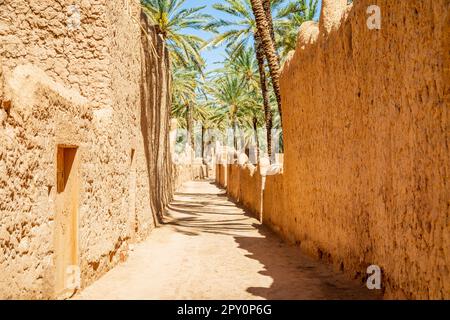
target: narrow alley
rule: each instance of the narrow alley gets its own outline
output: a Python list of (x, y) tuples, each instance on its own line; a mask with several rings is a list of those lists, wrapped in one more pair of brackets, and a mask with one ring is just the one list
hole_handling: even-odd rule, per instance
[(0, 0), (0, 300), (135, 300), (256, 300), (373, 300), (450, 300), (450, 140), (450, 58), (450, 0), (119, 0), (38, 0)]
[(346, 276), (336, 273), (328, 266), (303, 255), (298, 249), (283, 242), (279, 238), (227, 198), (225, 192), (208, 181), (187, 182), (179, 191), (169, 208), (165, 224), (153, 231), (147, 240), (135, 246), (128, 259), (74, 297), (78, 299), (370, 299), (376, 298), (361, 283), (349, 281)]

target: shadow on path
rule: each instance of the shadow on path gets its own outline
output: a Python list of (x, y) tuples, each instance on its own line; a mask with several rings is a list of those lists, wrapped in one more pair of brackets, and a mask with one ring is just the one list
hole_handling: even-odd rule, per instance
[(273, 300), (288, 299), (349, 299), (353, 300), (364, 299), (377, 299), (378, 297), (371, 292), (362, 284), (358, 281), (350, 281), (345, 274), (334, 272), (330, 266), (315, 260), (301, 253), (298, 247), (290, 245), (279, 239), (277, 235), (264, 226), (258, 225), (253, 225), (264, 238), (240, 237), (236, 237), (235, 240), (238, 244), (240, 248), (247, 251), (246, 257), (257, 260), (264, 266), (264, 270), (258, 273), (271, 277), (273, 281), (269, 288), (261, 287), (251, 287), (246, 290), (254, 295)]
[(243, 208), (231, 201), (223, 191), (215, 193), (210, 191), (211, 188), (217, 188), (212, 182), (197, 182), (207, 186), (208, 193), (199, 188), (198, 193), (194, 192), (185, 193), (179, 192), (169, 208), (167, 215), (168, 219), (167, 224), (172, 226), (176, 231), (189, 236), (198, 236), (204, 233), (232, 237), (245, 257), (258, 261), (263, 267), (259, 274), (270, 277), (273, 283), (268, 287), (248, 287), (247, 292), (258, 297), (268, 299), (376, 299), (380, 297), (369, 291), (361, 282), (349, 280), (344, 274), (333, 271), (331, 267), (322, 262), (315, 260), (301, 253), (298, 247), (285, 243), (274, 233), (255, 219), (247, 214)]

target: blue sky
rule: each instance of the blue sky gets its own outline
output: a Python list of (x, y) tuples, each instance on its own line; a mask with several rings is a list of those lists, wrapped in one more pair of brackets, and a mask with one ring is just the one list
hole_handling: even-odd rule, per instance
[[(185, 6), (187, 7), (191, 7), (208, 6), (204, 9), (205, 13), (206, 13), (218, 19), (222, 18), (225, 19), (229, 19), (229, 15), (223, 13), (212, 8), (213, 4), (218, 2), (221, 0), (187, 0)], [(214, 63), (222, 61), (225, 51), (222, 46), (215, 49), (206, 49), (202, 52), (202, 56), (204, 57), (207, 64), (207, 70), (209, 70), (219, 67)], [(212, 33), (211, 33), (194, 30), (188, 32), (196, 35), (208, 40), (214, 37)]]
[[(207, 64), (207, 70), (211, 70), (220, 67), (220, 63), (224, 58), (225, 50), (223, 46), (213, 49), (207, 49), (202, 52), (203, 57), (204, 57)], [(212, 8), (212, 5), (215, 3), (221, 2), (221, 0), (187, 0), (184, 7), (193, 7), (206, 6), (205, 12), (212, 16), (216, 18), (221, 18), (225, 19), (230, 20), (230, 16)], [(214, 36), (210, 33), (204, 32), (202, 31), (190, 30), (189, 33), (194, 34), (208, 40)], [(322, 0), (319, 0), (319, 13)]]

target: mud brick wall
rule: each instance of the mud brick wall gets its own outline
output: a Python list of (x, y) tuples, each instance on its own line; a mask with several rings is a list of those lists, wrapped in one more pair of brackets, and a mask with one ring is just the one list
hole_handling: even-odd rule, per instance
[[(383, 272), (382, 282), (387, 297), (414, 298), (450, 298), (449, 147), (449, 22), (450, 2), (446, 0), (422, 1), (358, 0), (348, 7), (346, 0), (324, 0), (320, 23), (305, 23), (300, 30), (298, 48), (284, 66), (281, 77), (285, 155), (282, 187), (276, 179), (269, 178), (264, 201), (270, 223), (309, 253), (332, 263), (339, 269), (358, 277), (365, 275), (367, 266), (373, 264), (379, 265)], [(380, 31), (367, 28), (367, 7), (377, 4), (381, 10), (382, 23)], [(277, 208), (283, 194), (283, 204)]]
[[(76, 148), (76, 165), (72, 169), (76, 196), (71, 206), (77, 217), (74, 245), (77, 264), (81, 270), (81, 287), (87, 286), (126, 257), (129, 244), (145, 239), (157, 222), (165, 205), (172, 198), (173, 182), (169, 151), (169, 64), (167, 51), (162, 40), (143, 17), (138, 0), (120, 1), (93, 0), (87, 1), (50, 1), (0, 0), (0, 49), (3, 101), (11, 101), (10, 108), (0, 107), (0, 298), (53, 298), (57, 296), (56, 283), (58, 248), (55, 243), (59, 230), (58, 202), (62, 193), (58, 186), (57, 151), (66, 147)], [(68, 21), (75, 22), (69, 28)]]
[(260, 173), (259, 167), (255, 167), (249, 164), (243, 167), (240, 167), (240, 193), (239, 191), (240, 199), (240, 203), (253, 215), (260, 220), (262, 213), (262, 197), (263, 179)]
[(216, 177), (215, 179), (217, 184), (222, 187), (226, 188), (227, 186), (227, 178), (228, 168), (226, 164), (216, 164)]
[(240, 172), (241, 174), (240, 166), (237, 164), (231, 164), (226, 166), (227, 170), (227, 183), (226, 187), (227, 191), (227, 194), (236, 201), (239, 202), (240, 198)]

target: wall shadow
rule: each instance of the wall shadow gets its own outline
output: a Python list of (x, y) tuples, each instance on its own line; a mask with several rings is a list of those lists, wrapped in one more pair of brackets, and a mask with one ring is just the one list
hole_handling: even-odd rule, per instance
[(257, 260), (262, 267), (258, 273), (271, 279), (270, 287), (247, 287), (247, 292), (258, 298), (281, 300), (288, 299), (327, 299), (340, 300), (377, 299), (381, 296), (371, 293), (361, 281), (349, 279), (347, 275), (336, 271), (322, 261), (318, 261), (303, 254), (297, 246), (286, 243), (267, 227), (261, 224), (241, 206), (232, 202), (225, 193), (204, 193), (200, 187), (198, 193), (193, 193), (191, 189), (189, 193), (178, 192), (176, 198), (168, 207), (166, 224), (173, 228), (177, 232), (189, 236), (199, 236), (204, 233), (232, 237), (239, 249), (238, 253), (249, 259)]
[(249, 287), (246, 291), (258, 297), (275, 300), (284, 300), (288, 299), (299, 300), (309, 299), (332, 300), (368, 300), (379, 299), (381, 295), (373, 294), (359, 281), (350, 279), (343, 273), (334, 271), (331, 266), (321, 261), (317, 261), (303, 254), (297, 246), (288, 244), (280, 239), (277, 235), (265, 226), (253, 224), (262, 237), (234, 237), (239, 247), (247, 251), (246, 257), (256, 260), (264, 266), (264, 270), (258, 273), (272, 278), (271, 287)]
[[(165, 220), (164, 224), (169, 225), (179, 232), (186, 235), (195, 236), (206, 233), (221, 235), (236, 236), (254, 229), (248, 221), (250, 219), (244, 215), (245, 211), (231, 202), (226, 193), (222, 191), (216, 192), (206, 192), (200, 189), (198, 193), (180, 191), (175, 194), (175, 198), (168, 206), (164, 216)], [(215, 186), (214, 181), (208, 181), (209, 186)]]

